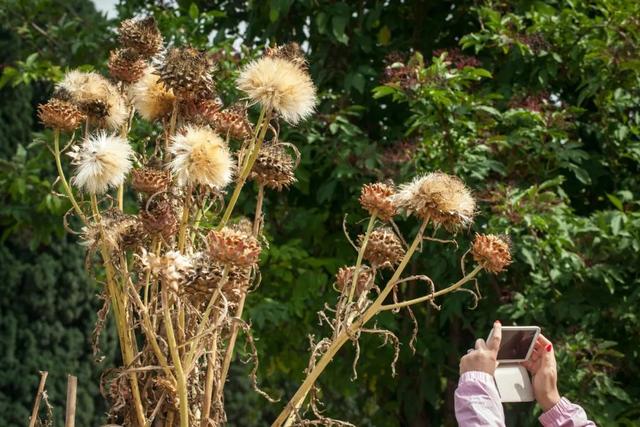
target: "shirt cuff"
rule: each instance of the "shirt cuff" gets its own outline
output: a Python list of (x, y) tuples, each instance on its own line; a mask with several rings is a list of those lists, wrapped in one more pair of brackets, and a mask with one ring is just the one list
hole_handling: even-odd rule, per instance
[(571, 409), (573, 405), (568, 399), (562, 397), (552, 408), (542, 414), (539, 418), (540, 423), (544, 426), (553, 426), (560, 425), (556, 421), (566, 419), (568, 413)]
[(495, 385), (494, 377), (486, 372), (480, 371), (467, 371), (460, 376), (459, 380), (459, 384), (466, 382), (478, 382), (490, 384)]

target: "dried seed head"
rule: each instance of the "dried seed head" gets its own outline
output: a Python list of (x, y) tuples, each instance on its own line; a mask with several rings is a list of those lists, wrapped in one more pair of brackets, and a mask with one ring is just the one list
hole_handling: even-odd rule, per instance
[[(201, 253), (195, 253), (193, 267), (182, 290), (189, 296), (194, 305), (205, 304), (209, 301), (212, 293), (219, 287), (223, 273), (224, 265), (216, 262), (212, 262), (210, 258)], [(250, 278), (250, 269), (236, 266), (227, 266), (228, 271), (227, 276), (227, 281), (223, 287), (222, 291), (229, 305), (234, 306), (238, 304), (243, 294), (247, 291)]]
[(263, 107), (276, 110), (286, 122), (294, 124), (307, 117), (314, 111), (316, 100), (316, 89), (308, 73), (297, 65), (288, 60), (276, 57), (267, 56), (251, 62), (242, 71), (237, 81), (238, 88), (246, 93), (255, 102), (260, 103)]
[(463, 227), (470, 225), (475, 214), (475, 201), (468, 189), (459, 178), (439, 172), (435, 172), (427, 175), (415, 178), (412, 182), (404, 184), (392, 199), (398, 208), (409, 214), (414, 214), (424, 220), (428, 219), (438, 226), (442, 226), (449, 231), (455, 231)]
[[(371, 232), (364, 254), (364, 258), (375, 268), (392, 268), (399, 263), (405, 254), (405, 251), (399, 238), (389, 227), (380, 227)], [(361, 234), (358, 238), (358, 244), (362, 245), (365, 236)]]
[(148, 17), (140, 19), (129, 19), (122, 21), (118, 30), (120, 42), (122, 45), (135, 51), (145, 58), (149, 59), (160, 51), (163, 45), (163, 39), (154, 17)]
[(55, 98), (51, 98), (46, 104), (40, 104), (38, 107), (38, 115), (41, 122), (47, 127), (65, 132), (70, 132), (78, 128), (82, 123), (86, 116), (73, 104), (69, 102)]
[(207, 127), (188, 125), (175, 135), (172, 139), (169, 151), (173, 156), (170, 167), (177, 179), (177, 184), (181, 186), (192, 184), (212, 185), (221, 188), (225, 187), (231, 180), (235, 166), (227, 145), (217, 134)]
[(82, 228), (82, 244), (92, 249), (96, 247), (101, 241), (105, 243), (109, 251), (115, 251), (128, 249), (132, 249), (140, 245), (146, 234), (141, 222), (135, 215), (130, 215), (122, 213), (119, 209), (111, 209), (101, 213), (101, 224), (93, 224)]
[(140, 260), (144, 271), (149, 271), (151, 274), (156, 275), (175, 292), (179, 292), (181, 285), (185, 283), (187, 277), (193, 266), (191, 258), (183, 255), (177, 251), (169, 251), (162, 255), (158, 255), (148, 252), (143, 247), (141, 250)]
[(104, 77), (94, 72), (83, 72), (74, 70), (67, 73), (61, 82), (56, 85), (56, 97), (72, 102), (85, 114), (91, 119), (92, 123), (100, 127), (107, 127), (113, 129), (119, 129), (129, 116), (125, 101), (117, 88)]
[(170, 171), (145, 167), (138, 169), (134, 169), (131, 174), (132, 180), (132, 187), (137, 191), (150, 195), (167, 190), (171, 182), (171, 175)]
[(382, 183), (376, 183), (372, 184), (365, 184), (362, 188), (361, 194), (359, 201), (362, 207), (372, 215), (375, 213), (375, 215), (384, 221), (387, 221), (395, 215), (396, 211), (392, 198), (395, 193), (395, 189), (390, 185)]
[(171, 88), (176, 96), (181, 99), (197, 99), (210, 98), (214, 92), (214, 83), (212, 77), (213, 65), (206, 53), (197, 49), (190, 47), (184, 48), (174, 48), (170, 49), (165, 58), (158, 68), (160, 79), (168, 88)]
[(99, 132), (87, 138), (79, 145), (74, 146), (68, 155), (73, 159), (72, 164), (76, 166), (76, 173), (70, 182), (80, 189), (95, 194), (103, 194), (110, 188), (115, 188), (122, 184), (132, 165), (131, 160), (133, 155), (133, 151), (127, 140), (115, 135), (110, 135), (103, 131)]
[(283, 45), (271, 47), (267, 47), (265, 53), (264, 57), (278, 58), (287, 60), (304, 70), (308, 70), (308, 64), (301, 49), (299, 44), (294, 42)]
[(147, 67), (142, 77), (134, 84), (129, 88), (129, 95), (137, 112), (145, 119), (151, 121), (157, 120), (168, 116), (171, 112), (176, 98), (172, 90), (167, 88), (160, 80), (153, 67)]
[[(361, 265), (356, 283), (355, 295), (358, 296), (367, 291), (374, 285), (374, 278), (373, 271), (367, 265)], [(336, 285), (340, 292), (344, 292), (349, 289), (352, 283), (355, 270), (355, 266), (346, 267), (346, 266), (339, 269), (336, 275)]]
[(215, 111), (207, 115), (202, 114), (221, 136), (227, 136), (239, 140), (243, 140), (249, 138), (252, 134), (252, 127), (247, 115), (246, 108), (240, 104), (220, 111)]
[(221, 230), (211, 230), (207, 236), (209, 247), (209, 252), (212, 259), (223, 264), (244, 267), (250, 267), (257, 264), (261, 249), (260, 245), (256, 238), (240, 231), (226, 227)]
[(486, 270), (492, 273), (498, 273), (503, 271), (512, 262), (510, 250), (510, 245), (507, 238), (491, 234), (476, 234), (472, 245), (471, 252), (475, 261)]
[(142, 209), (139, 215), (145, 230), (152, 235), (159, 235), (166, 241), (170, 241), (177, 232), (179, 224), (174, 208), (168, 200), (162, 200), (162, 199), (152, 205), (149, 210)]
[(116, 49), (111, 52), (108, 64), (110, 74), (116, 79), (128, 83), (132, 83), (138, 81), (143, 75), (147, 67), (147, 64), (135, 50), (128, 48), (123, 49)]
[(279, 144), (269, 144), (262, 147), (254, 164), (249, 177), (260, 184), (277, 191), (280, 191), (285, 188), (296, 182), (294, 171), (296, 166), (296, 162), (291, 153), (287, 151), (283, 145)]

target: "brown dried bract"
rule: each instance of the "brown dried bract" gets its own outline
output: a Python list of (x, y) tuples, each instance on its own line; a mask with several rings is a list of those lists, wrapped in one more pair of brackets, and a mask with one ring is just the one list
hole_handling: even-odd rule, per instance
[(391, 198), (395, 193), (395, 189), (390, 185), (382, 183), (376, 183), (372, 184), (365, 184), (362, 188), (361, 194), (359, 201), (362, 207), (371, 215), (375, 215), (384, 221), (387, 221), (393, 217), (396, 213), (396, 208)]
[(273, 47), (267, 47), (264, 56), (269, 57), (284, 59), (289, 61), (296, 65), (302, 69), (307, 70), (308, 68), (308, 64), (301, 49), (299, 43), (291, 42), (280, 46), (276, 45)]
[[(374, 277), (373, 272), (369, 266), (362, 265), (359, 270), (356, 284), (355, 295), (358, 296), (372, 287), (374, 283)], [(355, 270), (355, 266), (346, 266), (339, 269), (336, 275), (336, 286), (342, 293), (346, 289), (348, 290), (352, 283)]]
[(164, 61), (158, 68), (160, 79), (168, 88), (172, 89), (177, 97), (183, 99), (199, 99), (210, 98), (214, 91), (214, 83), (212, 77), (213, 66), (212, 62), (205, 52), (199, 50), (192, 47), (184, 48), (172, 48), (167, 54)]
[(233, 229), (226, 227), (221, 230), (211, 230), (207, 236), (209, 247), (209, 252), (212, 259), (226, 265), (246, 267), (250, 267), (257, 264), (261, 249), (260, 245), (255, 237)]
[[(390, 228), (384, 227), (375, 229), (371, 233), (364, 254), (364, 258), (371, 263), (374, 268), (392, 268), (399, 263), (406, 253), (399, 238)], [(358, 242), (361, 246), (365, 237), (361, 234), (358, 238)]]
[(171, 175), (170, 171), (144, 167), (139, 169), (134, 169), (131, 174), (132, 182), (132, 187), (137, 191), (150, 195), (167, 190), (171, 182)]
[(247, 115), (245, 107), (240, 105), (238, 105), (219, 111), (213, 112), (205, 116), (209, 123), (216, 129), (218, 133), (224, 137), (228, 135), (232, 138), (242, 140), (249, 138), (252, 134), (252, 127)]
[(254, 164), (251, 172), (249, 178), (254, 180), (268, 188), (280, 191), (285, 188), (296, 182), (295, 173), (296, 161), (292, 155), (286, 150), (284, 145), (278, 144), (269, 144), (262, 147)]
[(504, 271), (512, 261), (508, 239), (492, 234), (476, 234), (474, 241), (472, 245), (471, 252), (475, 261), (486, 270), (492, 273), (498, 273)]
[(173, 207), (168, 200), (161, 200), (152, 205), (149, 210), (142, 209), (139, 215), (146, 231), (152, 235), (160, 235), (167, 241), (171, 240), (178, 230), (179, 223)]
[(125, 47), (133, 49), (145, 58), (149, 58), (155, 55), (162, 49), (163, 43), (163, 39), (154, 17), (149, 17), (142, 19), (130, 19), (122, 21), (118, 30), (120, 43)]
[(117, 49), (111, 52), (108, 64), (110, 74), (115, 78), (124, 82), (130, 83), (138, 81), (143, 75), (147, 67), (146, 63), (138, 53), (134, 50), (129, 48)]
[(60, 130), (66, 132), (71, 132), (80, 126), (86, 117), (75, 105), (69, 102), (55, 98), (51, 98), (46, 104), (40, 104), (38, 107), (38, 115), (41, 122), (47, 127)]

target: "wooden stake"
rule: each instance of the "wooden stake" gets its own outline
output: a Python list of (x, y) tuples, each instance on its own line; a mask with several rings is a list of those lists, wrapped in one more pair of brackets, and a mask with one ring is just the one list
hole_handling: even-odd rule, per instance
[(29, 422), (29, 427), (35, 427), (38, 418), (38, 414), (40, 406), (41, 399), (44, 392), (44, 389), (48, 373), (47, 371), (40, 371), (40, 380), (34, 405), (31, 416)]
[(75, 427), (76, 402), (77, 388), (77, 377), (70, 375), (68, 375), (66, 407), (65, 427)]

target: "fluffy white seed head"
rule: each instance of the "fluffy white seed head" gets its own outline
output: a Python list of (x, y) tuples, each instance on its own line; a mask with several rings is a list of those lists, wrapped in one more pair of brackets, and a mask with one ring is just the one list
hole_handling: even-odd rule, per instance
[(270, 57), (264, 57), (248, 64), (241, 73), (237, 81), (238, 88), (246, 93), (255, 102), (260, 103), (263, 107), (272, 108), (279, 112), (285, 121), (294, 124), (307, 117), (313, 112), (316, 102), (316, 89), (310, 77), (306, 71), (297, 65), (286, 59)]
[(184, 128), (172, 138), (169, 150), (172, 155), (172, 159), (170, 163), (170, 168), (176, 177), (176, 181), (179, 186), (195, 184), (210, 185), (221, 188), (226, 186), (232, 179), (234, 167), (234, 162), (225, 141), (208, 127), (196, 126), (189, 125)]
[(62, 81), (57, 84), (58, 95), (69, 100), (75, 104), (86, 114), (91, 118), (96, 125), (112, 129), (117, 129), (128, 119), (128, 112), (125, 101), (116, 87), (103, 76), (94, 72), (84, 72), (76, 70), (72, 70), (66, 74)]
[(100, 131), (87, 138), (78, 146), (73, 147), (72, 151), (69, 155), (73, 158), (72, 164), (76, 166), (75, 175), (70, 182), (81, 190), (93, 194), (103, 194), (110, 188), (118, 187), (123, 183), (132, 166), (133, 149), (125, 139), (115, 135), (111, 135), (104, 131)]
[(170, 114), (171, 112), (175, 96), (172, 90), (166, 87), (163, 83), (159, 81), (159, 77), (153, 67), (148, 67), (141, 79), (131, 86), (129, 94), (136, 110), (145, 120), (152, 121), (159, 119)]

